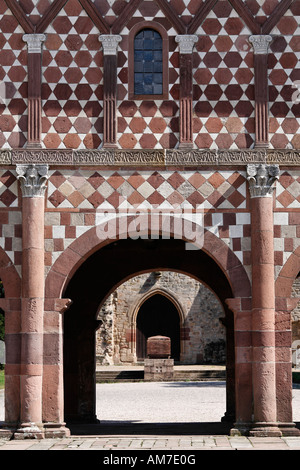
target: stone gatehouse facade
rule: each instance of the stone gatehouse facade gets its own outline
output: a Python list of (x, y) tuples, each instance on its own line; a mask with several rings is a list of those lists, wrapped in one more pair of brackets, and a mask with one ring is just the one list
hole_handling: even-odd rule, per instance
[[(43, 0), (0, 0), (0, 222), (0, 275), (6, 295), (0, 299), (0, 307), (5, 313), (5, 420), (0, 433), (17, 438), (69, 435), (69, 421), (95, 422), (95, 376), (96, 332), (102, 329), (98, 310), (106, 299), (125, 282), (144, 274), (174, 272), (191, 277), (213, 292), (221, 306), (226, 347), (227, 397), (225, 417), (232, 422), (231, 433), (271, 436), (300, 434), (293, 421), (292, 398), (292, 312), (298, 305), (297, 289), (292, 288), (300, 272), (299, 226), (300, 216), (299, 64), (300, 0), (267, 1), (218, 0)], [(180, 311), (180, 300), (164, 293), (162, 297)], [(212, 337), (222, 327), (213, 320)], [(137, 334), (132, 324), (127, 338)], [(181, 331), (185, 342), (189, 331)], [(154, 295), (142, 304), (148, 306)]]

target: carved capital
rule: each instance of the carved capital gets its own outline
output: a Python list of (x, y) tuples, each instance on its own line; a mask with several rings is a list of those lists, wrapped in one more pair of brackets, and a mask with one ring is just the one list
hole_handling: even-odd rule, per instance
[(179, 44), (179, 48), (180, 54), (192, 54), (194, 45), (198, 40), (198, 36), (196, 35), (178, 35), (175, 37), (175, 41)]
[(16, 166), (17, 178), (20, 182), (23, 197), (44, 197), (45, 192), (48, 178), (48, 165), (38, 165), (40, 164), (26, 165), (18, 164)]
[(122, 39), (120, 35), (115, 35), (105, 34), (99, 36), (99, 41), (102, 43), (104, 56), (105, 55), (116, 55), (117, 53), (118, 44)]
[(36, 34), (32, 33), (34, 34), (24, 34), (23, 37), (23, 41), (27, 43), (28, 53), (41, 53), (42, 51), (42, 45), (45, 40), (46, 40), (46, 36), (43, 34)]
[(279, 178), (279, 165), (253, 164), (248, 164), (247, 167), (247, 179), (249, 183), (250, 194), (252, 198), (257, 197), (263, 197), (272, 196), (274, 189), (274, 184)]
[(272, 41), (272, 37), (269, 35), (250, 35), (249, 40), (252, 45), (254, 50), (254, 54), (267, 54), (268, 52), (269, 45)]

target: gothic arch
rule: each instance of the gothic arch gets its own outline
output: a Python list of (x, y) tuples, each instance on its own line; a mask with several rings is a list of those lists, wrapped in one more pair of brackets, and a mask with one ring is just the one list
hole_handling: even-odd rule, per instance
[(129, 309), (128, 314), (130, 320), (132, 325), (136, 324), (138, 312), (141, 307), (147, 300), (153, 296), (158, 294), (164, 296), (173, 303), (177, 310), (179, 315), (181, 327), (184, 324), (185, 314), (186, 313), (183, 307), (174, 294), (166, 289), (162, 287), (152, 287), (148, 292), (139, 295), (133, 300), (132, 304)]

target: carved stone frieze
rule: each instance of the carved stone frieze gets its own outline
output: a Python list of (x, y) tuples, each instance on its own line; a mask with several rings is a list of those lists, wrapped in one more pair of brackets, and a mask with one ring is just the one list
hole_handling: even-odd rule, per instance
[(152, 149), (150, 150), (115, 150), (115, 164), (118, 165), (128, 164), (147, 165), (165, 165), (165, 150), (156, 149)]
[(218, 153), (218, 163), (221, 164), (231, 165), (236, 164), (244, 164), (262, 162), (262, 163), (266, 161), (266, 152), (262, 150), (219, 150)]
[(267, 154), (267, 163), (272, 164), (272, 163), (276, 164), (285, 165), (300, 165), (300, 154), (299, 150), (294, 150), (290, 149), (292, 150), (269, 150)]
[(196, 150), (188, 149), (190, 150), (178, 149), (174, 150), (166, 150), (166, 165), (190, 165), (213, 164), (218, 164), (218, 156), (216, 150)]
[(43, 164), (43, 163), (47, 164), (68, 165), (73, 164), (73, 150), (55, 149), (18, 149), (12, 151), (12, 164)]
[(279, 178), (279, 165), (253, 164), (248, 164), (247, 167), (247, 180), (249, 181), (250, 197), (262, 197), (271, 196), (274, 190), (274, 184)]
[(17, 164), (16, 166), (17, 178), (20, 182), (23, 197), (44, 197), (45, 192), (48, 178), (48, 165), (29, 165)]
[(0, 150), (0, 165), (10, 165), (11, 163), (11, 159), (12, 159), (11, 155), (11, 151), (9, 150)]
[(105, 165), (114, 165), (115, 161), (114, 160), (114, 150), (105, 149), (107, 150), (80, 150), (74, 151), (74, 163), (84, 165), (98, 165), (96, 164)]
[(103, 165), (107, 166), (162, 165), (191, 166), (226, 165), (244, 166), (251, 163), (256, 163), (275, 164), (295, 167), (300, 165), (300, 151), (296, 149), (260, 149), (222, 150), (198, 149), (127, 149), (107, 148), (86, 150), (58, 149), (6, 149), (0, 150), (0, 166), (14, 164), (35, 164), (62, 165), (66, 166), (75, 165)]

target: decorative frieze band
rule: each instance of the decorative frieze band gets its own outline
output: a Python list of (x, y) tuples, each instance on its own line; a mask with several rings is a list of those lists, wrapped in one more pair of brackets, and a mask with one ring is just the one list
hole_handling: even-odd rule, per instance
[(140, 165), (145, 166), (158, 165), (163, 166), (174, 165), (179, 166), (234, 165), (236, 166), (254, 163), (277, 164), (283, 166), (300, 166), (300, 150), (247, 149), (241, 150), (218, 150), (174, 149), (132, 150), (110, 149), (88, 150), (56, 149), (28, 149), (6, 149), (0, 150), (0, 165), (4, 166), (22, 164), (44, 164), (62, 166), (85, 165), (126, 166)]
[(274, 184), (279, 178), (279, 174), (280, 170), (278, 165), (256, 164), (249, 164), (247, 167), (247, 179), (249, 183), (250, 196), (253, 198), (256, 197), (270, 197), (275, 189)]
[(20, 182), (23, 197), (44, 197), (45, 192), (48, 178), (48, 165), (38, 165), (40, 164), (26, 165), (18, 164), (16, 167), (17, 178)]

